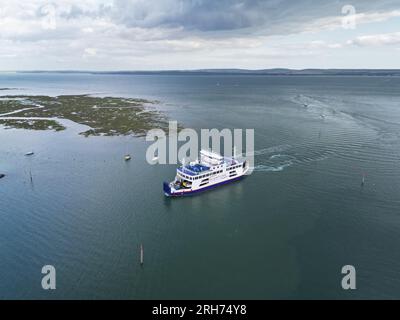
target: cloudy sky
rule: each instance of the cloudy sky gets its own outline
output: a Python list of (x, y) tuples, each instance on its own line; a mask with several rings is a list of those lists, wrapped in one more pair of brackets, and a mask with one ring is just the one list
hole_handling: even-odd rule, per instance
[(400, 0), (184, 0), (56, 0), (52, 1), (34, 0), (0, 0), (0, 70), (152, 70), (218, 68), (242, 68), (257, 69), (281, 67), (298, 69), (311, 68), (400, 68)]

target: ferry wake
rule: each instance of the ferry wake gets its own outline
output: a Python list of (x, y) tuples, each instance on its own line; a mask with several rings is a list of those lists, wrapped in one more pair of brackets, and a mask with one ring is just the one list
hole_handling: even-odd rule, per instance
[(241, 179), (245, 176), (249, 169), (248, 162), (244, 159), (238, 159), (235, 157), (224, 157), (216, 153), (204, 150), (200, 150), (200, 159), (189, 163), (189, 165), (184, 164), (177, 169), (177, 173), (174, 181), (170, 183), (164, 181), (164, 187), (163, 187), (165, 195), (169, 197), (184, 196), (190, 195)]

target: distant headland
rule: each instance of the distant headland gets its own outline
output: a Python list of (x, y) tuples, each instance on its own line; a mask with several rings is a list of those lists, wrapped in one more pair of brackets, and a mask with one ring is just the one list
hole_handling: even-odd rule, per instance
[(78, 70), (53, 70), (49, 71), (43, 70), (17, 71), (17, 73), (63, 73), (67, 74), (76, 73), (88, 74), (133, 75), (253, 75), (276, 76), (400, 76), (400, 69), (302, 69), (300, 70), (279, 68), (273, 69), (262, 69), (258, 70), (242, 69), (209, 69), (187, 70), (172, 70), (150, 71), (100, 71)]

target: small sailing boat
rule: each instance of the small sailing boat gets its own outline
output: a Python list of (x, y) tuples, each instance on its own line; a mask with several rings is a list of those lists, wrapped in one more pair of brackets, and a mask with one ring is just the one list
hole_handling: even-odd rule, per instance
[(365, 184), (365, 174), (363, 174), (361, 185), (362, 186), (366, 185)]
[(144, 253), (143, 244), (141, 244), (140, 247), (140, 264), (143, 265), (144, 261)]

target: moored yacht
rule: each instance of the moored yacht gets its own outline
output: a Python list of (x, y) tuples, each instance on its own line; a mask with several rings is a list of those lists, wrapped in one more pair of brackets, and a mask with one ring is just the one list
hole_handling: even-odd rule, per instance
[(184, 164), (177, 169), (177, 173), (174, 181), (170, 183), (164, 181), (164, 192), (166, 196), (180, 196), (191, 195), (195, 193), (207, 190), (223, 184), (225, 184), (241, 179), (249, 170), (248, 162), (244, 159), (241, 160), (235, 157), (224, 157), (216, 153), (204, 150), (200, 151), (200, 159), (197, 160), (186, 165)]

